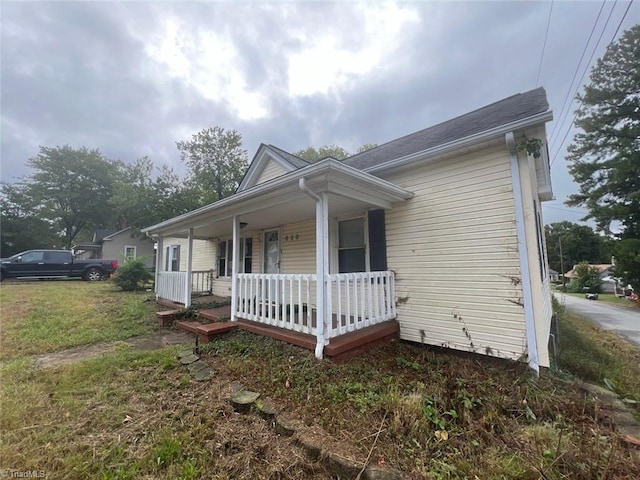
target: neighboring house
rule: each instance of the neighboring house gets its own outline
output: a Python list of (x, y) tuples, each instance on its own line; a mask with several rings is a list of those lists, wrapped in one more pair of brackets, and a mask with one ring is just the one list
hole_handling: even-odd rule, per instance
[[(341, 161), (329, 157), (312, 164), (271, 145), (261, 144), (235, 195), (143, 230), (159, 241), (156, 296), (189, 305), (191, 282), (184, 281), (196, 270), (209, 268), (215, 257), (213, 293), (232, 297), (232, 321), (257, 322), (315, 336), (317, 357), (322, 357), (341, 336), (397, 320), (401, 339), (510, 359), (526, 360), (533, 369), (549, 365), (548, 343), (551, 315), (549, 276), (543, 233), (540, 202), (552, 199), (545, 124), (552, 119), (544, 89), (539, 88), (500, 101), (435, 126), (389, 142)], [(184, 238), (180, 246), (180, 271), (169, 271), (165, 258), (169, 238)], [(540, 157), (529, 156), (521, 146), (526, 139), (541, 140)]]
[(558, 282), (560, 281), (560, 277), (559, 272), (556, 271), (552, 269), (549, 269), (549, 277), (551, 282)]
[[(590, 264), (589, 267), (594, 267), (598, 269), (600, 275), (601, 285), (601, 293), (616, 293), (616, 287), (617, 283), (613, 273), (613, 264)], [(572, 280), (577, 277), (576, 269), (579, 265), (574, 265), (572, 269), (565, 274), (565, 278)]]
[(128, 258), (137, 258), (144, 257), (146, 266), (150, 268), (155, 268), (155, 241), (147, 237), (139, 238), (131, 234), (131, 227), (119, 230), (99, 229), (95, 231), (91, 243), (78, 244), (74, 248), (80, 258), (115, 259), (121, 262)]

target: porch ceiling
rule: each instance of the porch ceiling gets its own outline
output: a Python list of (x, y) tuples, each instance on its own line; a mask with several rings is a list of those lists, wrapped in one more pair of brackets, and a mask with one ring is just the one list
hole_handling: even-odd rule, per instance
[(315, 218), (315, 201), (299, 188), (299, 179), (304, 178), (309, 189), (317, 193), (326, 192), (329, 200), (329, 215), (333, 217), (351, 214), (371, 208), (391, 208), (393, 204), (411, 198), (413, 194), (395, 185), (331, 159), (327, 159), (264, 183), (210, 205), (142, 230), (153, 235), (170, 236), (185, 236), (189, 228), (194, 228), (194, 238), (211, 238), (232, 235), (232, 217), (237, 216), (240, 222), (247, 224), (246, 230), (264, 229)]

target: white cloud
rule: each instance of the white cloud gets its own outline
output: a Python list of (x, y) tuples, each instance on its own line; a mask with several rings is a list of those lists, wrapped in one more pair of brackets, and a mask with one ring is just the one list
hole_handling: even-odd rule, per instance
[(150, 58), (157, 63), (166, 74), (181, 81), (194, 88), (206, 99), (228, 104), (229, 108), (242, 120), (252, 120), (266, 117), (265, 99), (260, 92), (249, 90), (245, 78), (237, 66), (238, 53), (231, 39), (210, 31), (200, 32), (189, 29), (188, 25), (182, 24), (174, 17), (169, 17), (153, 41), (146, 45), (146, 51)]
[(301, 51), (290, 56), (288, 72), (289, 94), (295, 96), (311, 95), (316, 93), (327, 94), (330, 88), (343, 86), (355, 77), (362, 76), (383, 65), (389, 61), (400, 45), (403, 38), (401, 32), (407, 25), (418, 21), (418, 14), (411, 7), (394, 4), (376, 4), (359, 7), (358, 15), (362, 20), (362, 25), (355, 27), (362, 29), (362, 36), (357, 44), (349, 43), (350, 32), (346, 31), (341, 35), (337, 35), (335, 30), (318, 29), (301, 36), (302, 43), (308, 46)]

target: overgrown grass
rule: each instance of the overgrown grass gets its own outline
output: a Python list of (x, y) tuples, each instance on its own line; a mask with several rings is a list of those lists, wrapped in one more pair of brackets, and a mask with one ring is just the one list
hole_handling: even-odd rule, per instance
[(640, 349), (614, 333), (601, 329), (595, 324), (580, 317), (566, 312), (554, 301), (554, 309), (558, 315), (559, 321), (559, 336), (558, 367), (582, 379), (605, 387), (612, 388), (622, 397), (638, 402), (634, 404), (636, 412), (640, 413)]
[(109, 282), (51, 281), (40, 282), (3, 283), (0, 287), (0, 324), (2, 332), (0, 340), (0, 359), (4, 360), (26, 355), (57, 351), (61, 349), (104, 341), (118, 340), (151, 332), (155, 327), (153, 319), (155, 305), (143, 301), (149, 294), (116, 291)]
[(221, 338), (206, 346), (214, 366), (229, 372), (231, 376), (244, 379), (249, 388), (264, 392), (311, 423), (319, 424), (336, 436), (367, 453), (378, 430), (383, 425), (372, 458), (410, 473), (417, 478), (511, 478), (636, 478), (629, 474), (640, 467), (629, 448), (620, 442), (619, 438), (596, 422), (598, 405), (571, 385), (561, 381), (549, 372), (536, 379), (524, 365), (400, 343), (377, 349), (340, 366), (330, 361), (317, 362), (310, 353), (238, 331)]

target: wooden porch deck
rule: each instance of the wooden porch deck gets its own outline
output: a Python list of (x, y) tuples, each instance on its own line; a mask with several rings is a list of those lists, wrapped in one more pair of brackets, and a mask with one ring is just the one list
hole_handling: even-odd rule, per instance
[[(241, 329), (256, 334), (266, 336), (313, 351), (317, 345), (315, 336), (246, 320), (239, 320), (235, 322), (224, 321), (205, 324), (195, 322), (183, 321), (176, 324), (179, 328), (197, 335), (200, 342), (207, 343), (217, 336), (236, 329)], [(363, 353), (376, 346), (398, 339), (399, 335), (399, 324), (395, 319), (333, 338), (324, 349), (325, 355), (334, 360), (339, 361), (347, 360)]]

